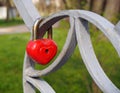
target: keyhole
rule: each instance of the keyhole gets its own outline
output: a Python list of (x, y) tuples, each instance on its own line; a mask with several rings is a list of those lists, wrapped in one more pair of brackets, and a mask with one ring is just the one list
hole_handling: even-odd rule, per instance
[(47, 49), (46, 48), (45, 53), (48, 53), (50, 51)]

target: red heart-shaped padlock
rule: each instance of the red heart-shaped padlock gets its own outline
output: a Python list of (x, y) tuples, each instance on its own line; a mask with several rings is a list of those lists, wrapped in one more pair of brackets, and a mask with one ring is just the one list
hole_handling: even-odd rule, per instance
[(48, 64), (53, 58), (56, 54), (57, 52), (57, 46), (55, 42), (51, 39), (38, 39), (36, 40), (32, 41), (34, 40), (32, 40), (28, 42), (26, 49), (27, 54), (36, 62), (39, 64), (44, 65)]

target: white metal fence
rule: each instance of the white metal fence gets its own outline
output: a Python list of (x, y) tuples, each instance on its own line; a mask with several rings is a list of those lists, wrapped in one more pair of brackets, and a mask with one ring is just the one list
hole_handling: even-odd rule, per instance
[[(45, 31), (55, 23), (60, 20), (66, 17), (69, 17), (70, 21), (70, 29), (68, 32), (68, 33), (65, 44), (64, 43), (63, 49), (53, 63), (49, 65), (49, 66), (42, 70), (36, 70), (34, 67), (34, 62), (29, 58), (27, 54), (25, 55), (23, 73), (23, 81), (24, 93), (35, 93), (35, 88), (36, 88), (42, 93), (55, 93), (55, 92), (52, 88), (45, 80), (41, 79), (41, 76), (47, 75), (57, 70), (66, 63), (66, 62), (69, 58), (73, 52), (77, 44), (78, 44), (81, 55), (85, 65), (88, 71), (93, 79), (101, 90), (105, 93), (120, 93), (120, 91), (112, 82), (107, 76), (104, 72), (99, 63), (94, 52), (90, 38), (89, 30), (88, 28), (88, 24), (89, 22), (93, 24), (98, 28), (99, 28), (102, 33), (107, 37), (115, 48), (119, 55), (120, 55), (120, 22), (116, 25), (114, 25), (107, 20), (101, 16), (92, 12), (83, 10), (69, 10), (65, 11), (62, 11), (54, 14), (44, 19), (41, 23), (39, 27), (39, 29), (42, 29), (40, 33), (45, 33)], [(27, 27), (31, 32), (35, 21), (39, 18), (42, 18), (39, 14), (36, 9), (32, 3), (32, 0), (14, 0), (14, 2)]]

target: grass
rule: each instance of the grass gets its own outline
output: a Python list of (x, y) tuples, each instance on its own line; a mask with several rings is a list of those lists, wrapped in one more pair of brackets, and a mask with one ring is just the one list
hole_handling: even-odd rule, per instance
[(17, 19), (12, 19), (8, 21), (4, 20), (1, 19), (0, 22), (0, 27), (5, 27), (12, 26), (20, 24), (23, 24), (23, 20), (19, 19), (21, 18), (15, 18)]
[(9, 93), (7, 92), (12, 93), (22, 93), (22, 80), (21, 82), (22, 76), (22, 67), (24, 55), (25, 46), (27, 42), (28, 38), (28, 35), (26, 34), (14, 34), (12, 35), (1, 35), (0, 38), (1, 43), (0, 46), (0, 67), (1, 65), (0, 70), (0, 93), (4, 93), (2, 92)]
[[(0, 35), (0, 43), (1, 41), (0, 48), (0, 93), (23, 93), (22, 84), (22, 70), (24, 55), (25, 48), (30, 36), (30, 34), (29, 33), (26, 33), (22, 34), (16, 34), (4, 35)], [(55, 89), (56, 93), (90, 93), (89, 90), (92, 93), (92, 80), (85, 67), (83, 63), (82, 59), (78, 50), (78, 48), (77, 46), (73, 54), (66, 64), (59, 70), (56, 72), (44, 77), (43, 78)], [(91, 29), (91, 37), (95, 52), (100, 63), (104, 70), (112, 81), (113, 81), (118, 88), (120, 88), (120, 75), (119, 73), (120, 69), (119, 64), (120, 66), (120, 60), (115, 50), (111, 44), (107, 39), (101, 32), (93, 31)], [(65, 25), (67, 24), (63, 22), (60, 28), (55, 28), (54, 31), (54, 39), (57, 43), (59, 49), (58, 54), (62, 48), (66, 38), (67, 32), (69, 25)], [(41, 69), (41, 66), (39, 66), (37, 67)]]

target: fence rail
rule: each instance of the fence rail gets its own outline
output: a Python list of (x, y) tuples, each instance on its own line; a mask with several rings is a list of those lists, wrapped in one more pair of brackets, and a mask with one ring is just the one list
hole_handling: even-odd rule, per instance
[[(53, 63), (49, 65), (49, 66), (42, 70), (36, 70), (34, 67), (34, 62), (29, 58), (27, 54), (25, 54), (24, 64), (23, 71), (23, 81), (24, 93), (35, 93), (35, 88), (36, 88), (42, 93), (55, 93), (55, 92), (49, 84), (44, 80), (38, 77), (44, 76), (42, 75), (47, 75), (57, 70), (66, 63), (69, 58), (74, 51), (75, 48), (78, 43), (78, 46), (83, 60), (86, 67), (91, 76), (100, 89), (105, 93), (120, 93), (120, 91), (112, 82), (107, 76), (104, 72), (98, 61), (94, 52), (90, 38), (89, 30), (88, 25), (89, 22), (93, 24), (98, 28), (99, 28), (102, 33), (107, 37), (115, 48), (119, 55), (120, 55), (120, 22), (115, 26), (107, 20), (101, 16), (92, 12), (83, 10), (65, 10), (67, 11), (62, 11), (54, 14), (44, 19), (41, 23), (39, 27), (39, 33), (43, 33), (41, 36), (46, 32), (46, 30), (58, 21), (64, 18), (69, 17), (70, 21), (70, 29), (68, 32), (68, 33), (65, 44), (64, 43), (63, 49)], [(39, 18), (42, 18), (37, 11), (34, 6), (32, 2), (32, 0), (14, 0), (14, 2), (27, 27), (31, 32), (35, 21)]]

